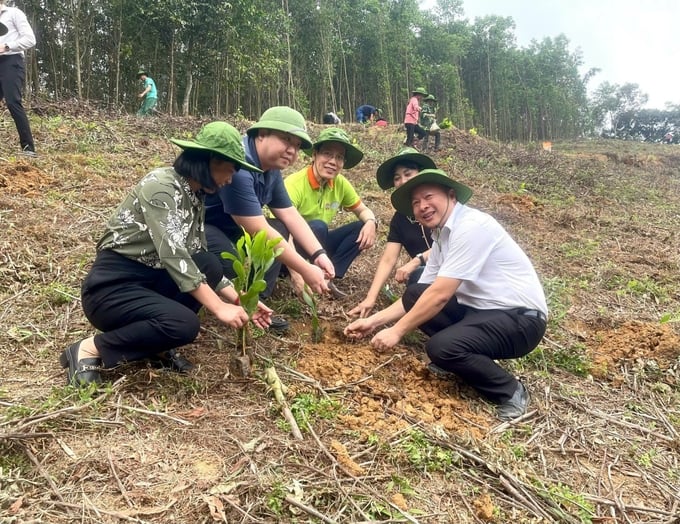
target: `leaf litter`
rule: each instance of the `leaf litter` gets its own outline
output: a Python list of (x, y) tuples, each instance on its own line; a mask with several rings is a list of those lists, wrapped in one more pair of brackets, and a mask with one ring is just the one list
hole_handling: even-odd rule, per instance
[[(527, 251), (548, 287), (554, 317), (536, 359), (508, 363), (533, 392), (530, 412), (517, 422), (498, 424), (492, 407), (461, 382), (429, 376), (421, 337), (410, 338), (393, 352), (378, 352), (365, 342), (347, 341), (342, 335), (348, 311), (364, 295), (380, 254), (380, 246), (359, 258), (343, 282), (349, 298), (321, 301), (320, 314), (326, 324), (324, 341), (310, 343), (309, 320), (302, 315), (287, 336), (256, 338), (257, 354), (276, 362), (291, 397), (305, 393), (336, 400), (343, 407), (335, 418), (307, 417), (303, 442), (293, 439), (261, 379), (261, 370), (248, 380), (231, 376), (228, 366), (234, 335), (206, 315), (200, 336), (185, 352), (198, 366), (190, 377), (134, 364), (109, 371), (110, 388), (87, 397), (65, 388), (56, 357), (66, 345), (92, 331), (76, 299), (58, 300), (44, 290), (58, 285), (62, 296), (77, 296), (104, 220), (129, 188), (154, 164), (170, 162), (175, 154), (165, 138), (200, 128), (200, 121), (167, 117), (146, 121), (95, 115), (86, 141), (77, 128), (51, 136), (44, 121), (35, 131), (42, 145), (39, 159), (0, 158), (0, 318), (5, 335), (0, 341), (0, 496), (1, 522), (369, 522), (675, 522), (679, 517), (678, 329), (678, 250), (678, 174), (673, 162), (654, 149), (647, 154), (607, 154), (608, 143), (591, 145), (592, 151), (560, 154), (557, 142), (553, 153), (493, 143), (455, 129), (444, 133), (445, 150), (435, 159), (451, 174), (462, 178), (477, 190), (472, 204), (495, 215)], [(347, 126), (367, 152), (365, 161), (350, 173), (355, 186), (386, 225), (392, 213), (387, 195), (377, 189), (373, 177), (378, 164), (397, 150), (404, 135), (395, 125), (383, 130)], [(556, 356), (580, 353), (593, 365), (583, 377), (554, 365)], [(645, 276), (659, 284), (662, 290), (633, 289), (624, 285)], [(295, 300), (284, 281), (276, 295), (281, 303)], [(15, 140), (10, 129), (0, 129), (4, 144)], [(641, 187), (648, 188), (631, 197), (628, 187)], [(671, 321), (658, 322), (670, 311)]]

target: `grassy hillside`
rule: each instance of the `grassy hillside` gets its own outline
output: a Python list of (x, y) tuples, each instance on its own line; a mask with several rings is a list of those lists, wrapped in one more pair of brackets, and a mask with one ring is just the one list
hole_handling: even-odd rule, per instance
[[(492, 407), (459, 382), (436, 379), (425, 371), (422, 335), (409, 336), (394, 352), (385, 353), (342, 337), (348, 311), (364, 297), (381, 253), (381, 245), (359, 257), (341, 285), (351, 295), (343, 300), (320, 299), (319, 310), (325, 338), (313, 344), (309, 311), (282, 279), (271, 305), (294, 322), (292, 331), (283, 337), (258, 333), (253, 343), (257, 361), (252, 377), (242, 378), (231, 372), (235, 334), (205, 315), (200, 337), (184, 351), (198, 368), (187, 376), (135, 364), (106, 372), (104, 389), (77, 390), (67, 386), (57, 356), (70, 343), (93, 332), (79, 305), (79, 287), (88, 269), (104, 221), (134, 183), (151, 168), (171, 162), (177, 152), (166, 138), (191, 136), (204, 122), (191, 119), (138, 119), (74, 113), (32, 119), (40, 157), (31, 161), (15, 155), (16, 132), (9, 117), (0, 122), (0, 501), (0, 523), (135, 522), (167, 523), (242, 522), (599, 523), (608, 522), (665, 523), (680, 522), (680, 337), (680, 281), (678, 239), (680, 224), (680, 147), (608, 141), (554, 143), (551, 154), (534, 145), (500, 145), (454, 129), (445, 132), (437, 164), (475, 190), (470, 204), (492, 214), (506, 227), (534, 262), (545, 287), (551, 312), (548, 331), (540, 347), (526, 358), (506, 364), (528, 385), (533, 397), (530, 412), (517, 422), (499, 424)], [(392, 213), (388, 193), (379, 190), (374, 177), (378, 164), (397, 150), (405, 136), (394, 126), (384, 129), (347, 126), (367, 156), (348, 175), (365, 201), (386, 224)], [(262, 364), (272, 360), (288, 389), (288, 399), (304, 438), (296, 441), (261, 376)], [(233, 122), (244, 131), (248, 122)]]

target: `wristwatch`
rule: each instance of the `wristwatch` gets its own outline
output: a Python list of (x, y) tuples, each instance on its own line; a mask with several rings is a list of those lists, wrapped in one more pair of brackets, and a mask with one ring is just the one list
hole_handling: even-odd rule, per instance
[(423, 254), (422, 253), (418, 253), (416, 256), (420, 261), (421, 265), (426, 265), (426, 262)]

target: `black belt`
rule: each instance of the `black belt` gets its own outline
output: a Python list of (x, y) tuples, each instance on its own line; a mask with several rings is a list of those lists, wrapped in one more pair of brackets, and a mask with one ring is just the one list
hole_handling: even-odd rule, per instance
[(547, 322), (547, 318), (546, 316), (542, 311), (533, 309), (521, 309), (517, 311), (520, 315), (538, 318), (539, 319), (545, 322)]

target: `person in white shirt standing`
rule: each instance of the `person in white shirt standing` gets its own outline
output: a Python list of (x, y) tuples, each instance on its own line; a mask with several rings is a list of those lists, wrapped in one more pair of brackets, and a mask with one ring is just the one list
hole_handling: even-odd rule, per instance
[(430, 337), (425, 348), (432, 363), (427, 367), (434, 375), (442, 377), (455, 374), (491, 401), (497, 404), (497, 417), (502, 420), (510, 420), (525, 414), (529, 401), (528, 391), (520, 381), (498, 364), (496, 360), (518, 358), (531, 352), (540, 342), (545, 332), (548, 312), (544, 291), (530, 260), (500, 224), (492, 216), (464, 205), (472, 195), (470, 188), (450, 178), (440, 169), (425, 169), (395, 190), (390, 199), (396, 210), (415, 219), (432, 231), (432, 248), (424, 270), (417, 283), (408, 286), (402, 298), (386, 308), (366, 318), (354, 321), (345, 328), (345, 335), (354, 338), (360, 338), (389, 323), (395, 323), (374, 335), (370, 343), (378, 349), (391, 349), (410, 331), (419, 328)]
[(5, 5), (4, 0), (0, 0), (0, 99), (4, 98), (11, 115), (15, 123), (19, 136), (22, 153), (28, 156), (35, 156), (35, 148), (31, 128), (22, 103), (22, 90), (25, 79), (25, 68), (24, 51), (34, 47), (36, 42), (35, 35), (23, 11), (15, 7), (9, 7)]

